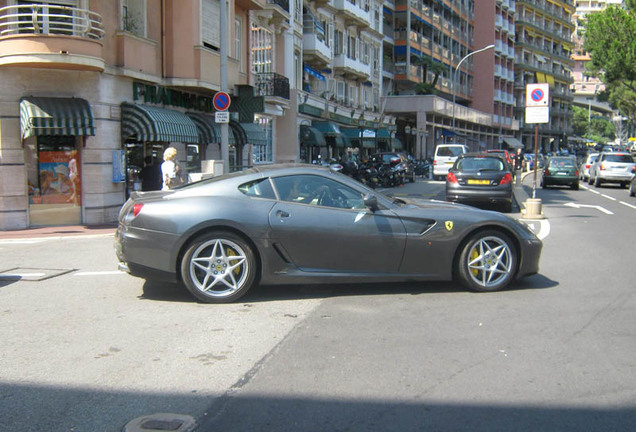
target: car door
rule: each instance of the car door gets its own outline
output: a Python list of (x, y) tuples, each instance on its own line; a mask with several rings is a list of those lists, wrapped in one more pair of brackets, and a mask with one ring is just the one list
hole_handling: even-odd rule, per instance
[[(294, 265), (307, 271), (346, 273), (392, 273), (398, 271), (406, 245), (406, 234), (404, 226), (398, 217), (390, 210), (379, 210), (372, 212), (365, 207), (361, 192), (347, 185), (328, 178), (312, 175), (283, 176), (273, 180), (280, 197), (270, 212), (269, 221), (274, 241), (281, 246)], [(312, 194), (321, 188), (328, 188), (332, 197), (328, 199)], [(300, 189), (296, 197), (287, 193), (294, 188)], [(294, 181), (300, 182), (300, 187), (289, 185)]]

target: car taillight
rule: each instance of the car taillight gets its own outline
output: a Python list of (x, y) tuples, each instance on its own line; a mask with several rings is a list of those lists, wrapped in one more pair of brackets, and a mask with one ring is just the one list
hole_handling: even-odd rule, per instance
[(143, 207), (143, 204), (139, 203), (138, 204), (134, 204), (133, 209), (133, 215), (135, 218), (139, 214)]
[(577, 170), (575, 170), (575, 176), (578, 177), (579, 175), (579, 171)]
[(636, 174), (636, 165), (632, 167), (632, 173)]
[(512, 182), (512, 176), (510, 173), (506, 173), (502, 179), (500, 183), (500, 185), (508, 184)]
[(434, 159), (433, 164), (436, 165), (437, 163), (436, 159), (435, 161)]
[(548, 169), (547, 167), (544, 171), (544, 175), (550, 175), (549, 167)]
[(585, 167), (587, 169), (589, 169), (591, 165), (592, 164), (586, 164)]
[(600, 166), (600, 170), (605, 170), (605, 168), (604, 164), (601, 164)]
[(454, 173), (450, 172), (449, 172), (447, 176), (447, 181), (450, 183), (458, 183), (458, 180)]

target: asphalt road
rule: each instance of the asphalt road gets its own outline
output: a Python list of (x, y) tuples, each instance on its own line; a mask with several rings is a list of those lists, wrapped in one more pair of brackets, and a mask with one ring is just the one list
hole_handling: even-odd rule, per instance
[[(184, 291), (169, 285), (151, 284), (117, 272), (110, 235), (40, 241), (0, 241), (0, 271), (22, 272), (21, 280), (0, 277), (0, 399), (0, 431), (118, 431), (134, 417), (163, 412), (186, 414), (198, 419), (200, 431), (326, 431), (409, 430), (444, 431), (636, 431), (636, 303), (633, 292), (636, 201), (625, 190), (609, 186), (605, 188), (536, 190), (548, 221), (531, 221), (545, 238), (540, 274), (521, 280), (502, 293), (470, 294), (454, 283), (305, 286), (258, 288), (236, 305), (205, 305), (194, 302)], [(442, 182), (420, 182), (390, 191), (395, 194), (443, 198)]]

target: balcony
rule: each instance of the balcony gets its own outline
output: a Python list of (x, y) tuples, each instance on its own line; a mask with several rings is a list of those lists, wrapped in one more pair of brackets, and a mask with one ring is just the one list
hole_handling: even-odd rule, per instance
[(272, 17), (270, 23), (276, 26), (278, 26), (284, 23), (289, 22), (290, 17), (289, 14), (289, 0), (267, 0), (266, 4), (264, 9), (272, 12)]
[(281, 105), (285, 107), (289, 107), (290, 91), (289, 79), (287, 77), (274, 73), (256, 73), (255, 92), (256, 95), (265, 97), (265, 102)]
[(305, 33), (303, 36), (303, 60), (319, 68), (322, 68), (328, 65), (331, 61), (332, 54), (331, 53), (331, 48), (326, 45), (324, 41), (319, 38), (317, 34)]
[(102, 40), (105, 34), (101, 16), (89, 10), (71, 7), (52, 5), (31, 4), (27, 5), (14, 5), (0, 8), (0, 66), (12, 66), (91, 71), (103, 71), (105, 66)]
[(361, 61), (351, 58), (343, 54), (339, 54), (333, 58), (333, 66), (336, 73), (341, 73), (350, 78), (359, 78), (368, 79), (371, 74), (371, 70), (370, 65), (362, 63)]
[(370, 13), (351, 1), (352, 0), (333, 0), (333, 7), (344, 15), (346, 26), (355, 25), (361, 28), (370, 27), (371, 19)]

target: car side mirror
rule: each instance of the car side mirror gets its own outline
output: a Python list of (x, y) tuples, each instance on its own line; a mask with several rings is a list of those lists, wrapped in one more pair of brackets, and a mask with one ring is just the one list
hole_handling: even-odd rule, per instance
[(363, 199), (365, 206), (368, 208), (373, 212), (374, 212), (379, 209), (377, 199), (378, 198), (374, 195), (370, 194), (366, 194)]

